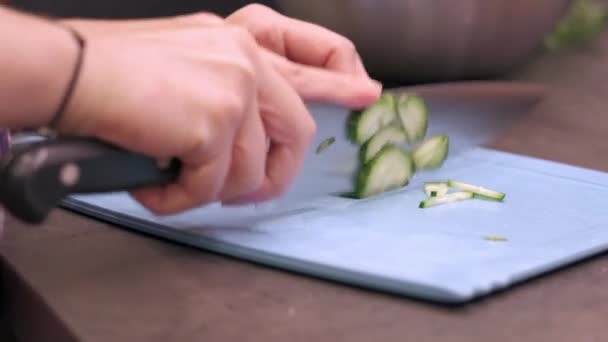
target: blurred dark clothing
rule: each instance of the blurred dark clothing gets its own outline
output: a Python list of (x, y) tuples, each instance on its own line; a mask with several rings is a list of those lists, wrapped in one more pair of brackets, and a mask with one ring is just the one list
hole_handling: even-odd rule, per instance
[(224, 16), (250, 3), (257, 2), (275, 8), (273, 0), (248, 1), (244, 0), (129, 0), (13, 0), (8, 2), (15, 7), (35, 13), (61, 17), (121, 18), (154, 17), (190, 13), (205, 10)]

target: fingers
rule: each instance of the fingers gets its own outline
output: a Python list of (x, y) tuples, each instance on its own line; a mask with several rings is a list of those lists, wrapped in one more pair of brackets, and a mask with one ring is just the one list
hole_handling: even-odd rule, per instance
[(261, 187), (264, 181), (267, 150), (267, 139), (257, 103), (257, 99), (253, 98), (252, 102), (246, 115), (243, 123), (238, 132), (231, 151), (232, 157), (230, 170), (227, 179), (221, 192), (218, 197), (220, 201), (229, 201), (240, 196), (251, 193)]
[(284, 193), (297, 176), (306, 156), (309, 146), (316, 132), (316, 126), (314, 121), (298, 94), (281, 75), (268, 65), (264, 65), (259, 87), (260, 110), (266, 133), (271, 141), (267, 157), (265, 178), (261, 187), (256, 191), (250, 194), (236, 198), (228, 203), (235, 204), (268, 200)]
[[(217, 57), (213, 55), (206, 61), (213, 64), (188, 68), (193, 77), (180, 77), (180, 85), (189, 85), (176, 95), (182, 96), (186, 101), (175, 108), (183, 115), (174, 118), (184, 127), (182, 135), (172, 140), (180, 152), (177, 156), (182, 161), (183, 169), (177, 182), (163, 187), (156, 187), (133, 192), (133, 196), (148, 209), (160, 215), (176, 213), (201, 205), (221, 200), (223, 196), (231, 197), (250, 192), (258, 188), (262, 183), (264, 171), (265, 138), (256, 100), (257, 93), (255, 71), (247, 60), (237, 61), (239, 55), (230, 47), (221, 61), (216, 63)], [(197, 62), (203, 61), (200, 57)]]
[(273, 53), (265, 50), (265, 56), (281, 74), (295, 89), (302, 98), (307, 101), (328, 102), (335, 103), (349, 107), (358, 108), (370, 105), (378, 99), (382, 91), (382, 85), (376, 81), (365, 79), (349, 74), (332, 72), (321, 68), (307, 66), (290, 62), (284, 58)]
[(164, 215), (178, 213), (191, 208), (201, 203), (208, 203), (215, 200), (223, 185), (226, 179), (230, 164), (230, 154), (227, 150), (226, 153), (220, 153), (211, 161), (203, 165), (194, 165), (184, 164), (182, 172), (180, 177), (176, 183), (165, 186), (151, 187), (133, 191), (131, 195), (145, 207), (153, 212), (157, 214)]
[(321, 26), (284, 16), (267, 7), (257, 4), (253, 4), (244, 7), (226, 18), (226, 22), (246, 27), (256, 38), (259, 44), (281, 55), (294, 62), (318, 67), (368, 78), (368, 74), (360, 61), (360, 57), (353, 43), (346, 38)]

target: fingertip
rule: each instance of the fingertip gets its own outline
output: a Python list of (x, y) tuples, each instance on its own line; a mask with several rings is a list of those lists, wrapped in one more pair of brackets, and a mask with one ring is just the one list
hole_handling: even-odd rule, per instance
[(371, 95), (372, 93), (377, 99), (381, 96), (383, 89), (383, 84), (380, 82), (376, 80), (372, 79), (368, 79), (368, 86), (370, 90), (369, 90)]
[(155, 186), (129, 191), (130, 195), (145, 208), (155, 215), (161, 216), (177, 214), (186, 210), (191, 209), (194, 205), (193, 201), (175, 184), (171, 184), (166, 186)]
[(383, 87), (381, 83), (372, 79), (366, 79), (353, 82), (353, 89), (351, 93), (347, 98), (344, 104), (349, 107), (354, 108), (359, 108), (368, 106), (372, 104), (378, 100), (382, 96)]
[(238, 206), (269, 201), (275, 197), (276, 190), (271, 187), (269, 183), (265, 183), (261, 188), (251, 193), (234, 198), (228, 200), (222, 201), (222, 205), (229, 206)]
[(163, 208), (161, 199), (165, 196), (163, 194), (164, 190), (160, 187), (148, 187), (141, 189), (133, 190), (129, 192), (130, 196), (145, 208), (151, 212), (156, 215), (162, 215), (166, 214), (166, 208)]

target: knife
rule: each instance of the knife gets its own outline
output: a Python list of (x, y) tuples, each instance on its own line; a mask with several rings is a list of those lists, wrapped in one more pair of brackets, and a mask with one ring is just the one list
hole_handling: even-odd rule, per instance
[(32, 224), (41, 224), (54, 208), (60, 205), (61, 201), (70, 195), (100, 193), (133, 190), (145, 186), (165, 184), (176, 180), (181, 166), (178, 160), (172, 160), (164, 165), (153, 158), (128, 151), (113, 145), (96, 139), (79, 137), (59, 137), (12, 145), (10, 152), (0, 160), (0, 202), (9, 213), (19, 219)]

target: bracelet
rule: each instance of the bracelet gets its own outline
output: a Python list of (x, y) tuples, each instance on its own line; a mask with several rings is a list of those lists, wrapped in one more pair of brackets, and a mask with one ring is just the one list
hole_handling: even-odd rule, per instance
[(69, 31), (77, 43), (78, 45), (78, 52), (76, 62), (73, 69), (71, 77), (66, 90), (63, 96), (59, 106), (52, 119), (48, 127), (53, 130), (56, 130), (63, 116), (65, 110), (72, 96), (79, 77), (83, 62), (86, 43), (83, 37), (76, 30), (69, 26), (65, 25), (63, 27)]

